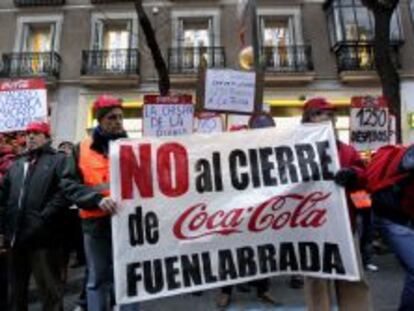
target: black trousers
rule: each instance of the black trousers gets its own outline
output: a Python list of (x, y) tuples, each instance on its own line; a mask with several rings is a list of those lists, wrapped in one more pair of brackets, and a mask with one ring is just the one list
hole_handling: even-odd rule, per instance
[[(256, 287), (258, 297), (269, 291), (270, 287), (270, 282), (268, 278), (255, 281), (253, 281), (248, 283), (255, 287)], [(231, 295), (233, 287), (234, 286), (226, 286), (221, 289), (222, 293), (224, 293), (230, 295)]]
[(33, 274), (43, 306), (42, 311), (63, 311), (63, 286), (61, 278), (62, 252), (56, 249), (37, 249), (33, 250), (21, 249), (11, 249), (9, 258), (10, 294), (9, 311), (28, 311), (28, 293), (30, 276)]

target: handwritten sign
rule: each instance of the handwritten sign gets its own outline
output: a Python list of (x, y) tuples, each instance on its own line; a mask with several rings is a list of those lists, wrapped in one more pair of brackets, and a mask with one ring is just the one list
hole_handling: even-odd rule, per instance
[(351, 102), (350, 125), (350, 140), (352, 145), (359, 151), (375, 150), (385, 145), (389, 144), (390, 139), (389, 122), (390, 118), (387, 104), (384, 98), (380, 97), (354, 97)]
[(143, 135), (148, 137), (177, 136), (191, 134), (193, 131), (194, 108), (192, 104), (192, 99), (191, 95), (170, 96), (164, 97), (153, 95), (148, 95), (144, 97), (143, 122)]
[(195, 132), (207, 134), (212, 133), (222, 132), (224, 128), (224, 123), (223, 119), (221, 115), (216, 113), (210, 113), (204, 112), (198, 114), (195, 119)]
[(209, 69), (206, 73), (205, 99), (204, 110), (250, 113), (254, 110), (256, 87), (256, 73), (224, 69)]
[(0, 83), (0, 133), (25, 130), (28, 123), (37, 120), (45, 120), (47, 117), (47, 97), (45, 83), (41, 80), (34, 79), (30, 80), (13, 80), (5, 81)]

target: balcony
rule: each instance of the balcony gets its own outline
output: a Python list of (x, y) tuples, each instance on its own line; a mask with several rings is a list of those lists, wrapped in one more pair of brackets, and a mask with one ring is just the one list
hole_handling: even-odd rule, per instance
[(39, 53), (33, 52), (25, 52), (23, 53), (12, 53), (3, 55), (3, 72), (5, 77), (12, 78), (25, 78), (40, 77), (45, 78), (48, 83), (54, 83), (59, 77), (60, 72), (61, 58), (57, 52), (43, 52)]
[(194, 84), (197, 80), (197, 74), (200, 66), (204, 61), (208, 68), (224, 68), (226, 63), (224, 47), (180, 47), (178, 48), (170, 48), (168, 52), (168, 58), (169, 70), (171, 77), (171, 83), (176, 84)]
[(14, 0), (15, 6), (19, 7), (34, 6), (53, 6), (64, 5), (66, 0)]
[(308, 83), (314, 80), (315, 76), (311, 50), (310, 46), (293, 45), (291, 46), (279, 46), (275, 47), (271, 46), (263, 47), (261, 57), (265, 71), (265, 83), (269, 85), (290, 84), (294, 83), (301, 84)]
[[(375, 56), (373, 43), (367, 42), (347, 42), (345, 43), (341, 43), (334, 47), (334, 51), (336, 55), (339, 74), (341, 81), (345, 83), (368, 82), (378, 82), (379, 80), (375, 68)], [(391, 44), (390, 48), (392, 60), (396, 68), (400, 69), (401, 67), (399, 56), (399, 44)]]
[(82, 56), (82, 61), (81, 78), (84, 84), (91, 85), (121, 85), (125, 86), (132, 85), (136, 85), (139, 81), (139, 53), (137, 49), (117, 49), (115, 50), (95, 50), (83, 51)]

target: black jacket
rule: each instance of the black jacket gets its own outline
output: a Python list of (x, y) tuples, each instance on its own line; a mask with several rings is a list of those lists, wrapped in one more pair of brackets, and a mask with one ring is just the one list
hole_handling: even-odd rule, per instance
[[(89, 210), (97, 209), (99, 204), (103, 198), (103, 195), (97, 190), (84, 184), (82, 172), (80, 170), (79, 166), (80, 146), (76, 145), (72, 153), (72, 156), (67, 159), (65, 168), (61, 182), (61, 188), (64, 190), (65, 196), (80, 208), (82, 209)], [(94, 130), (90, 147), (90, 148), (108, 158), (109, 146), (109, 142), (121, 138), (127, 137), (126, 132), (115, 135), (105, 135), (99, 126)], [(82, 219), (83, 231), (90, 234), (103, 235), (110, 234), (110, 216), (109, 216), (86, 219)]]
[(65, 162), (65, 157), (64, 153), (59, 153), (48, 144), (46, 144), (35, 152), (27, 153), (23, 155), (13, 163), (0, 186), (0, 219), (5, 235), (6, 242), (13, 247), (27, 247), (34, 248), (55, 246), (61, 242), (63, 218), (64, 210), (69, 207), (69, 202), (65, 199), (60, 189), (59, 185)]

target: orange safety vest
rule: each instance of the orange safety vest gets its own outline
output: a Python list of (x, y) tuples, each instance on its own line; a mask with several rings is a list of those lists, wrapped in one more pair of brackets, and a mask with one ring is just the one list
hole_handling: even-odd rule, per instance
[[(92, 141), (91, 139), (86, 139), (80, 143), (79, 162), (79, 167), (83, 177), (85, 185), (94, 188), (99, 191), (103, 196), (110, 196), (109, 185), (109, 159), (103, 155), (95, 151), (90, 148)], [(82, 219), (103, 217), (109, 215), (109, 213), (103, 211), (97, 207), (96, 209), (86, 210), (84, 209), (80, 209), (80, 216)]]
[(370, 208), (372, 204), (372, 201), (368, 192), (364, 190), (359, 190), (361, 191), (356, 191), (350, 194), (352, 202), (354, 203), (355, 207), (359, 209), (363, 209)]

